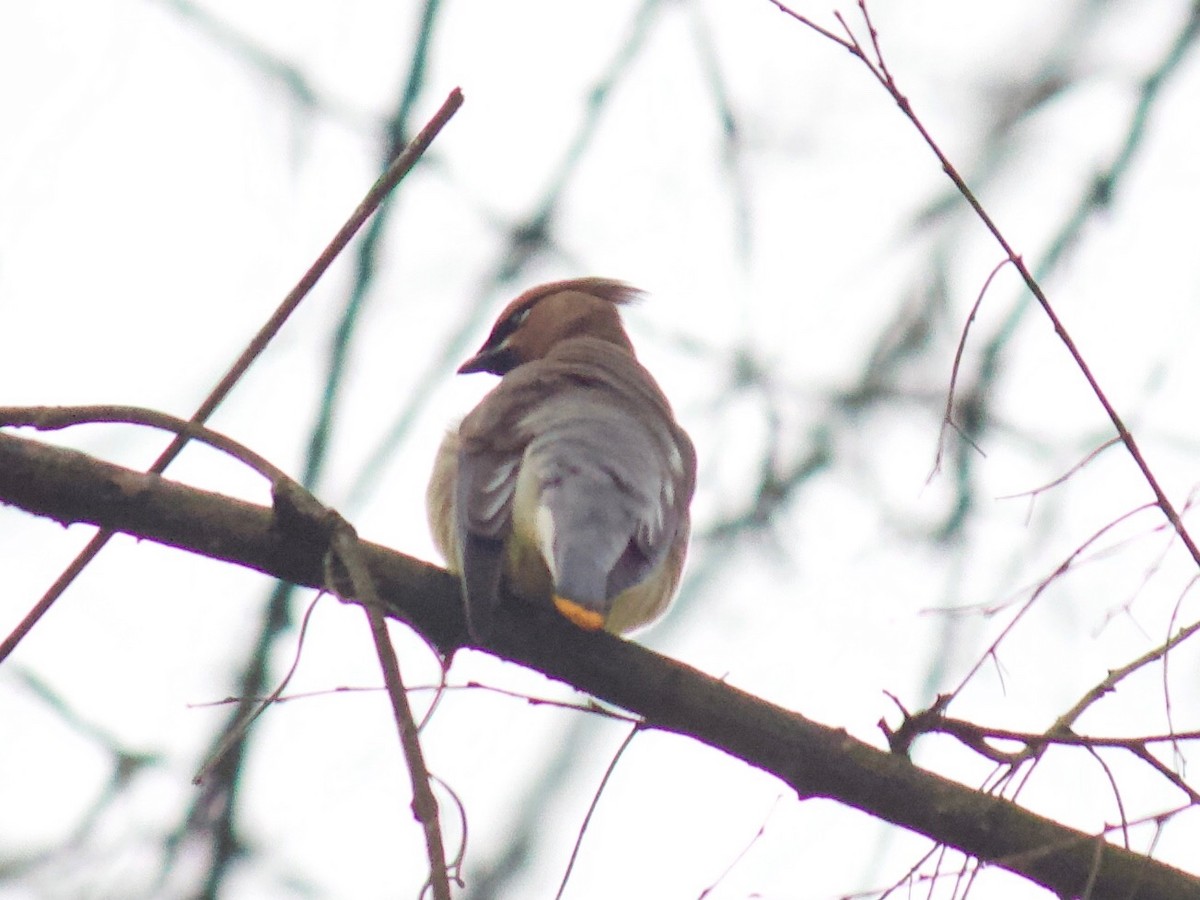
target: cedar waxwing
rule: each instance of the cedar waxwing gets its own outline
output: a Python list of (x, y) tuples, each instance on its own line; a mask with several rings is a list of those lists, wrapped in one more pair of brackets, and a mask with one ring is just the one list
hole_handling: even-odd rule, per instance
[(553, 602), (558, 611), (583, 629), (621, 633), (652, 621), (665, 611), (678, 585), (687, 547), (696, 465), (694, 448), (652, 376), (638, 363), (617, 308), (641, 295), (638, 290), (610, 279), (586, 278), (545, 284), (525, 292), (504, 309), (480, 350), (458, 369), (458, 373), (491, 372), (503, 379), (441, 443), (426, 497), (433, 538), (451, 570), (461, 576), (467, 623), (474, 639), (483, 639), (503, 591), (533, 602)]

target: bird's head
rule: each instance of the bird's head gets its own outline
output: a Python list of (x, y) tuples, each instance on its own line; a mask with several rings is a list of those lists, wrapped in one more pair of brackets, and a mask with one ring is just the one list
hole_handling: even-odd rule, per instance
[(642, 292), (621, 282), (600, 278), (584, 278), (549, 283), (528, 290), (511, 302), (499, 316), (489, 336), (477, 353), (460, 366), (458, 373), (488, 372), (503, 375), (524, 363), (543, 358), (560, 342), (573, 338), (588, 337), (610, 342), (633, 354), (633, 348), (621, 322), (619, 306), (635, 300)]

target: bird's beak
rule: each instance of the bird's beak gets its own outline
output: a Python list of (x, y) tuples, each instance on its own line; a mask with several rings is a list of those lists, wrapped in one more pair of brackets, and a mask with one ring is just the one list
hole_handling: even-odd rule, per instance
[(467, 374), (479, 372), (487, 372), (498, 375), (503, 375), (515, 367), (517, 361), (512, 350), (504, 345), (497, 347), (489, 347), (485, 345), (474, 355), (465, 361), (457, 370), (458, 374)]
[(468, 374), (487, 370), (488, 366), (487, 357), (490, 355), (485, 351), (481, 351), (463, 362), (457, 370), (457, 374)]

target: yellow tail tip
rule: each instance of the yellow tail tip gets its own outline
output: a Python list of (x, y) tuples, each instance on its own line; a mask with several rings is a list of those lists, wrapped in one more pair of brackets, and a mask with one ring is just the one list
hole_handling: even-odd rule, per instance
[(563, 616), (582, 629), (590, 631), (596, 631), (602, 629), (605, 623), (605, 617), (600, 613), (586, 608), (570, 600), (560, 597), (554, 596), (554, 605)]

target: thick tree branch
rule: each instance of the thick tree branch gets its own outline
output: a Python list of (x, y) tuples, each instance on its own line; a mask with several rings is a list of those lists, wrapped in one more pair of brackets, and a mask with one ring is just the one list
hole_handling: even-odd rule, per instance
[[(522, 608), (508, 619), (491, 651), (644, 716), (649, 727), (689, 736), (779, 777), (801, 796), (831, 798), (1026, 877), (1064, 897), (1086, 895), (1093, 900), (1175, 900), (1200, 897), (1200, 879), (914, 766), (903, 756), (884, 752), (848, 735), (761, 700), (687, 666), (610, 635), (583, 632), (553, 614)], [(76, 452), (0, 433), (0, 501), (67, 524), (85, 522), (247, 567), (302, 585), (322, 586), (329, 535), (273, 510), (105, 463)], [(447, 655), (467, 644), (456, 579), (440, 569), (377, 545), (364, 544), (363, 554), (390, 615), (409, 623)]]

